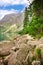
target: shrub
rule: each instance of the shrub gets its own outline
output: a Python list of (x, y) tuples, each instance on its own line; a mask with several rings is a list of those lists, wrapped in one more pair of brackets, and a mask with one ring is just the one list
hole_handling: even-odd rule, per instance
[(38, 48), (35, 48), (34, 53), (35, 58), (36, 56), (36, 59), (39, 59), (41, 56), (41, 50), (38, 46)]
[(33, 16), (31, 22), (29, 22), (29, 24), (27, 26), (23, 28), (24, 29), (20, 31), (19, 34), (29, 34), (35, 37), (36, 38), (41, 38), (43, 35), (43, 20), (39, 17), (37, 17)]

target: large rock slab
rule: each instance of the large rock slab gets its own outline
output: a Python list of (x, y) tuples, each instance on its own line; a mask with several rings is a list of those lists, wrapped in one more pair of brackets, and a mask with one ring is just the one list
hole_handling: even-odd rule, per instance
[(8, 65), (23, 65), (26, 58), (29, 52), (29, 48), (28, 45), (24, 44), (21, 44), (20, 48), (17, 52), (12, 54), (10, 57), (9, 62), (8, 60)]

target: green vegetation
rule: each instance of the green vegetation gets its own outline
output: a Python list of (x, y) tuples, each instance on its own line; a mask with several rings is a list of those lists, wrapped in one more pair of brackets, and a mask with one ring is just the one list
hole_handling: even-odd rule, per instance
[(1, 33), (4, 32), (6, 28), (4, 26), (0, 26), (0, 41), (1, 41), (7, 38), (4, 34)]
[(18, 33), (20, 34), (29, 34), (35, 37), (36, 38), (41, 38), (43, 35), (43, 20), (42, 19), (38, 17), (38, 18), (34, 16), (34, 18), (33, 16), (31, 22), (26, 26), (28, 27), (26, 27), (22, 30)]
[(7, 39), (7, 37), (5, 35), (1, 34), (0, 35), (0, 41)]
[[(12, 24), (10, 23), (6, 24), (7, 28), (2, 27), (4, 26), (0, 27), (0, 40), (2, 40), (8, 37), (5, 35), (7, 35), (11, 37), (14, 37), (15, 33), (17, 32), (22, 35), (25, 34), (29, 34), (35, 38), (41, 38), (43, 35), (43, 0), (33, 0), (32, 4), (31, 2), (28, 8), (27, 6), (25, 9), (25, 17), (23, 23), (24, 21), (23, 25), (23, 29), (19, 31), (14, 32), (15, 30), (15, 28), (14, 28), (10, 30), (5, 34), (3, 34), (1, 33), (7, 31), (5, 30), (11, 27), (8, 27)], [(28, 0), (28, 1), (29, 1), (30, 0)]]
[(9, 26), (5, 26), (7, 27), (1, 26), (0, 27), (0, 41), (6, 40), (10, 40), (14, 38), (14, 37), (17, 33), (16, 34), (17, 29), (16, 26), (12, 25), (14, 26), (11, 25)]
[[(41, 38), (43, 35), (43, 1), (41, 0), (34, 0), (30, 5), (29, 7), (25, 9), (25, 14), (24, 23), (23, 30), (19, 31), (19, 34), (29, 34), (35, 37), (36, 38)], [(32, 17), (31, 21), (30, 19), (29, 21), (29, 17)]]
[(34, 53), (35, 56), (38, 60), (41, 56), (41, 49), (39, 48), (35, 48)]

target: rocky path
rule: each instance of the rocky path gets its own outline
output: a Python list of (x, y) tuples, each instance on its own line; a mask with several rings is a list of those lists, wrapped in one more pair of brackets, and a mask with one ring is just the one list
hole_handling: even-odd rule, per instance
[[(33, 39), (33, 37), (29, 36), (28, 34), (27, 35), (20, 36), (19, 34), (18, 36), (14, 37), (14, 39), (10, 41), (3, 41), (3, 42), (0, 42), (0, 65), (33, 65), (33, 63), (30, 62), (31, 61), (31, 57), (33, 57), (33, 49), (34, 47), (40, 47), (42, 51), (42, 59), (43, 59), (43, 38), (41, 38), (40, 40), (35, 40), (35, 39)], [(40, 62), (37, 61), (37, 63), (39, 63), (40, 64)], [(3, 62), (7, 63), (7, 64), (4, 64)], [(30, 59), (28, 59), (29, 57)], [(38, 65), (38, 64), (36, 64), (36, 65)], [(3, 58), (4, 58), (4, 61)], [(42, 61), (43, 62), (43, 60)], [(35, 64), (34, 64), (35, 65)]]

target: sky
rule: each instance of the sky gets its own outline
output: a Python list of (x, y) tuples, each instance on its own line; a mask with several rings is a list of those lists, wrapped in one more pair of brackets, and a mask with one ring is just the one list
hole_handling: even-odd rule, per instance
[[(23, 12), (26, 6), (29, 4), (27, 0), (0, 0), (0, 19), (2, 19), (6, 14), (15, 13)], [(32, 0), (29, 1), (31, 2)]]

